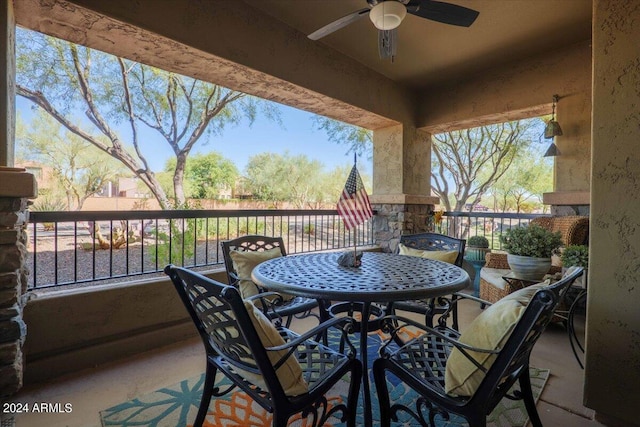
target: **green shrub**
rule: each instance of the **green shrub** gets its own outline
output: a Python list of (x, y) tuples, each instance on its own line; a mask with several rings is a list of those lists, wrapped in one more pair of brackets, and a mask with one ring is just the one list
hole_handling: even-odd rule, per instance
[(306, 224), (304, 227), (304, 234), (311, 235), (315, 234), (315, 225), (313, 224)]
[(549, 258), (555, 253), (562, 244), (561, 234), (558, 232), (552, 232), (542, 227), (535, 224), (531, 224), (527, 227), (523, 227), (511, 228), (499, 237), (504, 249), (509, 253), (513, 255), (525, 256), (541, 258)]
[(467, 239), (467, 246), (471, 247), (484, 248), (489, 248), (489, 242), (487, 238), (483, 236), (477, 235), (476, 236), (472, 236)]
[(587, 268), (588, 266), (588, 261), (589, 257), (588, 246), (584, 245), (568, 245), (563, 251), (561, 257), (562, 263), (564, 267), (577, 266)]

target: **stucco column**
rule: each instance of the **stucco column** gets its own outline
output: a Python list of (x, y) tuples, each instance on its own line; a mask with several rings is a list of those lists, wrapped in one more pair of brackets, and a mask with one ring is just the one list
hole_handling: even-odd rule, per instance
[(27, 247), (26, 225), (28, 218), (28, 199), (36, 197), (37, 191), (34, 175), (25, 172), (0, 167), (0, 400), (14, 393), (21, 388), (23, 379), (23, 358), (22, 349), (26, 335), (26, 328), (23, 318), (28, 271), (25, 262)]
[[(561, 88), (567, 92), (559, 93), (559, 100), (556, 111), (556, 119), (561, 126), (564, 134), (553, 139), (561, 154), (554, 158), (554, 192), (543, 194), (543, 200), (545, 204), (551, 205), (551, 213), (555, 215), (589, 215), (589, 211), (591, 180), (591, 140), (592, 78), (590, 73), (577, 73), (575, 80), (571, 82), (572, 86)], [(552, 140), (544, 140), (545, 148)]]
[(429, 213), (438, 202), (438, 198), (430, 196), (431, 189), (430, 180), (430, 147), (431, 135), (427, 132), (419, 130), (409, 125), (402, 124), (386, 128), (374, 130), (373, 139), (374, 144), (373, 175), (373, 192), (371, 200), (373, 206), (378, 212), (374, 220), (374, 230), (376, 243), (386, 251), (394, 251), (401, 234), (409, 234), (427, 231), (427, 221)]
[(13, 139), (15, 123), (15, 21), (12, 0), (0, 0), (0, 31), (3, 33), (0, 37), (0, 54), (2, 58), (1, 62), (7, 65), (0, 67), (0, 166), (13, 166), (14, 162), (14, 148)]
[(640, 153), (637, 146), (640, 139), (640, 52), (638, 45), (640, 34), (640, 1), (594, 0), (593, 67), (593, 122), (592, 179), (589, 284), (587, 311), (586, 366), (585, 373), (585, 405), (596, 410), (596, 417), (608, 425), (621, 425), (615, 420), (622, 420), (628, 425), (640, 425), (637, 406), (640, 389)]

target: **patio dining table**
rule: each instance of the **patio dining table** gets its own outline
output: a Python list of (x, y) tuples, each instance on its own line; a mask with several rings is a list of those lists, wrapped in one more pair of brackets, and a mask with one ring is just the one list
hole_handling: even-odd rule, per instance
[[(462, 269), (449, 263), (417, 257), (377, 252), (364, 252), (360, 267), (343, 267), (338, 264), (339, 252), (290, 255), (269, 260), (258, 265), (253, 271), (252, 275), (254, 282), (271, 290), (285, 292), (289, 294), (316, 298), (321, 301), (357, 302), (362, 313), (360, 321), (360, 348), (359, 355), (364, 367), (368, 370), (367, 351), (367, 343), (372, 303), (437, 297), (453, 293), (467, 287), (470, 283), (469, 275)], [(371, 400), (369, 382), (369, 374), (364, 374), (362, 382), (365, 426), (372, 426)]]

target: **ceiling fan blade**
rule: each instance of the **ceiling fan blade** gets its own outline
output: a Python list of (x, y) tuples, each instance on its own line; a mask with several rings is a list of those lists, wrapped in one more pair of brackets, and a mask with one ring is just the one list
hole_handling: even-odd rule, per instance
[(312, 33), (308, 35), (308, 38), (312, 40), (317, 40), (346, 26), (360, 19), (365, 16), (367, 16), (370, 11), (370, 8), (365, 8), (354, 12), (328, 24)]
[(457, 26), (468, 27), (472, 25), (479, 14), (479, 12), (471, 9), (453, 4), (430, 0), (422, 0), (418, 1), (411, 1), (407, 6), (407, 12), (414, 15), (434, 21)]

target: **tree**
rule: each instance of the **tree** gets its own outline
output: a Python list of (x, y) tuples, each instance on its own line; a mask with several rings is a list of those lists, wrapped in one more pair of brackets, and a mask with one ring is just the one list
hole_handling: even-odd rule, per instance
[(99, 192), (107, 182), (114, 181), (126, 171), (122, 165), (109, 156), (99, 151), (85, 140), (70, 132), (66, 131), (50, 116), (39, 111), (29, 126), (25, 126), (22, 118), (18, 117), (16, 136), (19, 148), (18, 153), (19, 157), (32, 160), (51, 167), (57, 183), (64, 191), (67, 210), (81, 210), (85, 200)]
[(256, 198), (276, 203), (282, 201), (289, 201), (299, 208), (316, 205), (322, 198), (320, 190), (322, 182), (322, 174), (323, 164), (316, 160), (309, 160), (305, 155), (291, 156), (287, 151), (283, 154), (271, 153), (263, 153), (250, 157), (245, 172), (248, 188)]
[(547, 158), (542, 157), (542, 152), (530, 148), (519, 153), (512, 163), (510, 168), (492, 185), (488, 192), (494, 199), (494, 210), (504, 212), (511, 209), (519, 213), (529, 211), (537, 206), (541, 205), (543, 192), (551, 191), (553, 187), (552, 178), (552, 165)]
[(472, 207), (479, 203), (482, 197), (495, 182), (507, 171), (518, 154), (532, 144), (535, 125), (541, 123), (541, 119), (528, 119), (436, 134), (432, 138), (432, 164), (431, 173), (434, 192), (439, 196), (447, 211), (461, 211), (468, 203)]
[[(336, 204), (342, 192), (353, 165), (349, 164), (346, 164), (341, 166), (337, 166), (332, 170), (324, 174), (321, 187), (320, 188), (322, 192), (322, 202), (330, 204)], [(368, 194), (372, 194), (372, 178), (368, 175), (359, 170), (363, 183)]]
[[(225, 158), (220, 154), (215, 152), (211, 152), (206, 154), (198, 154), (190, 156), (186, 163), (184, 179), (185, 193), (186, 197), (198, 199), (213, 199), (218, 198), (220, 191), (234, 186), (239, 173), (234, 163), (230, 160)], [(176, 169), (176, 159), (173, 158), (168, 160), (164, 171), (170, 173)]]
[(372, 131), (356, 126), (352, 125), (323, 116), (315, 116), (311, 119), (316, 129), (325, 131), (330, 142), (341, 144), (347, 144), (349, 148), (346, 153), (354, 153), (358, 155), (367, 154), (368, 158), (372, 158), (373, 146), (373, 135)]
[[(182, 76), (23, 29), (17, 29), (17, 94), (28, 99), (48, 113), (71, 132), (118, 160), (146, 184), (163, 209), (169, 208), (171, 204), (157, 177), (150, 168), (147, 157), (150, 152), (159, 149), (157, 141), (151, 139), (148, 134), (154, 134), (166, 142), (174, 154), (176, 164), (172, 180), (176, 205), (183, 205), (185, 200), (183, 184), (187, 158), (203, 136), (220, 135), (227, 125), (236, 124), (245, 119), (252, 123), (259, 106), (269, 118), (278, 118), (278, 111), (275, 105), (217, 85)], [(116, 131), (116, 125), (126, 124), (127, 136)], [(83, 110), (88, 121), (72, 115)], [(144, 127), (152, 132), (143, 132)]]

